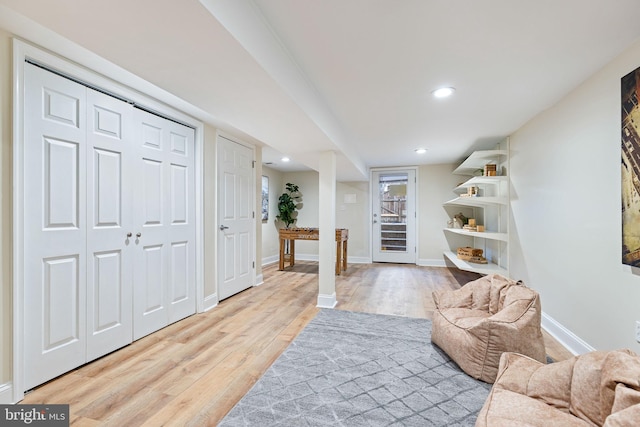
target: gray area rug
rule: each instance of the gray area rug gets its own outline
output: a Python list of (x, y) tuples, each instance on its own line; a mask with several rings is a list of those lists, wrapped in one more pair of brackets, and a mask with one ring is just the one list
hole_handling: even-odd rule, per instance
[(221, 422), (220, 426), (230, 427), (247, 426), (436, 426), (472, 426), (492, 386), (467, 376), (450, 358), (430, 341), (431, 324), (429, 320), (324, 309), (315, 317), (251, 389)]

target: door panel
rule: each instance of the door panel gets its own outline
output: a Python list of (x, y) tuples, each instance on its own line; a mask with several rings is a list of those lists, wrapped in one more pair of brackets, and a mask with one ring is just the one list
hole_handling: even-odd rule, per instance
[(170, 300), (172, 304), (188, 300), (190, 294), (188, 286), (189, 284), (189, 242), (173, 242), (171, 249), (171, 271), (172, 275), (171, 280), (171, 285)]
[(218, 137), (218, 198), (219, 202), (218, 213), (220, 227), (218, 241), (219, 252), (218, 261), (219, 270), (218, 275), (218, 298), (222, 300), (252, 286), (254, 282), (254, 234), (255, 226), (254, 220), (255, 192), (253, 184), (253, 153), (251, 149), (231, 141), (223, 137)]
[(32, 65), (25, 64), (26, 80), (24, 106), (25, 110), (24, 149), (24, 239), (25, 243), (24, 254), (24, 335), (25, 389), (31, 388), (84, 363), (86, 358), (85, 326), (86, 322), (86, 296), (84, 284), (86, 272), (85, 190), (86, 177), (82, 164), (86, 156), (86, 88)]
[(139, 201), (142, 200), (144, 204), (142, 222), (143, 226), (147, 226), (162, 225), (163, 186), (162, 171), (163, 165), (161, 161), (144, 158), (142, 160), (143, 175), (142, 177), (143, 189), (145, 191), (139, 193)]
[(77, 256), (44, 259), (44, 274), (42, 286), (44, 319), (44, 337), (43, 348), (44, 352), (49, 352), (73, 342), (81, 340), (80, 330), (81, 314), (78, 310), (79, 304), (79, 265)]
[[(122, 304), (123, 294), (130, 290), (122, 287), (122, 265), (123, 261), (122, 256), (122, 251), (114, 251), (94, 254), (92, 268), (95, 276), (92, 279), (94, 287), (94, 298), (88, 302), (93, 307), (88, 311), (93, 317), (93, 334), (100, 334), (118, 327), (122, 325), (123, 321), (122, 317), (123, 313)], [(129, 338), (132, 334), (128, 334)]]
[[(144, 276), (144, 282), (141, 283), (144, 293), (136, 298), (137, 307), (141, 310), (142, 316), (149, 316), (155, 313), (158, 316), (164, 313), (158, 325), (154, 330), (161, 328), (169, 322), (165, 311), (166, 307), (164, 303), (165, 299), (165, 292), (163, 268), (164, 267), (163, 258), (163, 248), (160, 244), (154, 246), (146, 246), (143, 248), (144, 258), (143, 270)], [(147, 320), (148, 323), (154, 320)]]
[(185, 317), (195, 313), (195, 165), (193, 156), (195, 140), (194, 130), (143, 111), (135, 109), (135, 114), (138, 130), (136, 155), (142, 167), (142, 184), (136, 193), (135, 202), (143, 206), (136, 211), (136, 232), (141, 234), (133, 243), (144, 250), (136, 252), (136, 266), (134, 270), (134, 339), (139, 338)]
[(171, 224), (174, 225), (187, 223), (188, 205), (187, 207), (188, 181), (188, 170), (186, 166), (171, 164)]
[(132, 305), (133, 295), (131, 275), (133, 248), (127, 234), (132, 231), (132, 196), (128, 189), (131, 185), (133, 164), (130, 153), (133, 141), (132, 107), (128, 104), (91, 89), (87, 89), (87, 116), (88, 128), (87, 137), (88, 153), (86, 165), (88, 183), (87, 192), (87, 274), (86, 281), (88, 312), (87, 317), (87, 362), (126, 345), (132, 341)]
[(79, 144), (75, 142), (64, 141), (44, 136), (44, 199), (45, 229), (67, 228), (79, 229), (79, 196), (78, 190), (79, 184)]

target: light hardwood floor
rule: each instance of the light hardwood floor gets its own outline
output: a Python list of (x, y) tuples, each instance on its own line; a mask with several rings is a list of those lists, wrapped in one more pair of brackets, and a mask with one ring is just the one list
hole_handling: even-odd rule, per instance
[[(318, 311), (316, 307), (318, 271), (317, 263), (299, 261), (293, 270), (280, 272), (275, 264), (264, 268), (265, 283), (225, 300), (208, 312), (194, 315), (43, 385), (27, 394), (22, 403), (70, 403), (71, 423), (76, 426), (214, 426), (253, 385)], [(371, 313), (430, 318), (434, 307), (431, 297), (432, 290), (446, 288), (455, 289), (479, 276), (453, 269), (391, 264), (351, 264), (346, 272), (336, 278), (337, 309)], [(548, 355), (560, 361), (572, 355), (545, 333)]]

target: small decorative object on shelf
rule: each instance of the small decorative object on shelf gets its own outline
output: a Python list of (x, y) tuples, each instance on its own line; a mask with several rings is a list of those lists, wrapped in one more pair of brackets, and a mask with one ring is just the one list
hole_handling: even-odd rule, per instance
[(476, 227), (476, 231), (479, 232), (484, 232), (485, 230), (485, 229), (484, 225), (477, 225)]
[(461, 212), (455, 215), (454, 216), (454, 220), (456, 220), (460, 223), (460, 227), (456, 227), (458, 228), (462, 228), (462, 226), (468, 223), (468, 218)]
[(467, 192), (459, 195), (461, 196), (459, 197), (477, 197), (478, 195), (478, 187), (476, 186), (469, 186), (471, 187), (467, 187)]
[(481, 249), (474, 248), (470, 247), (461, 247), (457, 248), (457, 256), (458, 258), (463, 260), (467, 260), (467, 261), (474, 257), (482, 257), (483, 253), (483, 250)]
[(486, 164), (484, 167), (484, 176), (496, 176), (497, 174), (497, 165), (495, 164)]

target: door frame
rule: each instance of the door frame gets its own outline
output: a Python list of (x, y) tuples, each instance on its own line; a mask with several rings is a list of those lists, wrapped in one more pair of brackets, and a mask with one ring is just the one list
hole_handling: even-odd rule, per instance
[(373, 231), (373, 209), (374, 191), (378, 192), (377, 182), (374, 182), (373, 175), (377, 172), (413, 171), (415, 175), (415, 180), (414, 191), (415, 189), (414, 200), (415, 205), (414, 232), (415, 252), (412, 263), (417, 265), (419, 257), (419, 188), (419, 168), (416, 166), (401, 166), (397, 167), (387, 167), (371, 168), (369, 171), (369, 180), (370, 184), (369, 189), (369, 206), (368, 210), (369, 214), (369, 224), (368, 231), (370, 235), (370, 258), (373, 262), (374, 253), (375, 237)]
[[(24, 348), (23, 333), (25, 312), (24, 287), (24, 224), (22, 220), (24, 213), (24, 86), (24, 64), (27, 59), (43, 65), (65, 76), (69, 76), (86, 85), (102, 89), (195, 129), (195, 159), (196, 273), (196, 312), (202, 312), (204, 306), (203, 255), (204, 251), (203, 232), (203, 172), (204, 124), (195, 118), (168, 105), (177, 105), (192, 112), (203, 113), (178, 98), (105, 60), (92, 53), (85, 51), (80, 54), (72, 49), (76, 63), (21, 40), (13, 38), (13, 124), (13, 204), (12, 208), (13, 220), (12, 276), (13, 282), (12, 309), (12, 381), (7, 385), (0, 384), (2, 395), (10, 398), (13, 403), (24, 399)], [(102, 74), (97, 73), (94, 69), (102, 69)]]
[[(251, 150), (252, 156), (251, 198), (249, 199), (254, 201), (253, 205), (253, 217), (251, 247), (250, 251), (253, 257), (253, 267), (250, 287), (256, 286), (257, 280), (256, 281), (257, 235), (257, 206), (256, 159), (256, 147), (222, 131), (218, 130), (216, 133), (216, 141), (215, 154), (216, 158), (215, 165), (215, 179), (218, 180), (220, 153), (220, 139), (223, 138), (233, 143), (235, 143)], [(219, 233), (219, 228), (221, 224), (220, 211), (220, 194), (219, 187), (220, 183), (216, 182), (214, 189), (215, 228), (214, 231), (215, 234), (214, 245), (216, 265), (220, 266)], [(220, 288), (219, 274), (220, 268), (217, 268), (215, 275), (215, 303), (219, 302)]]

